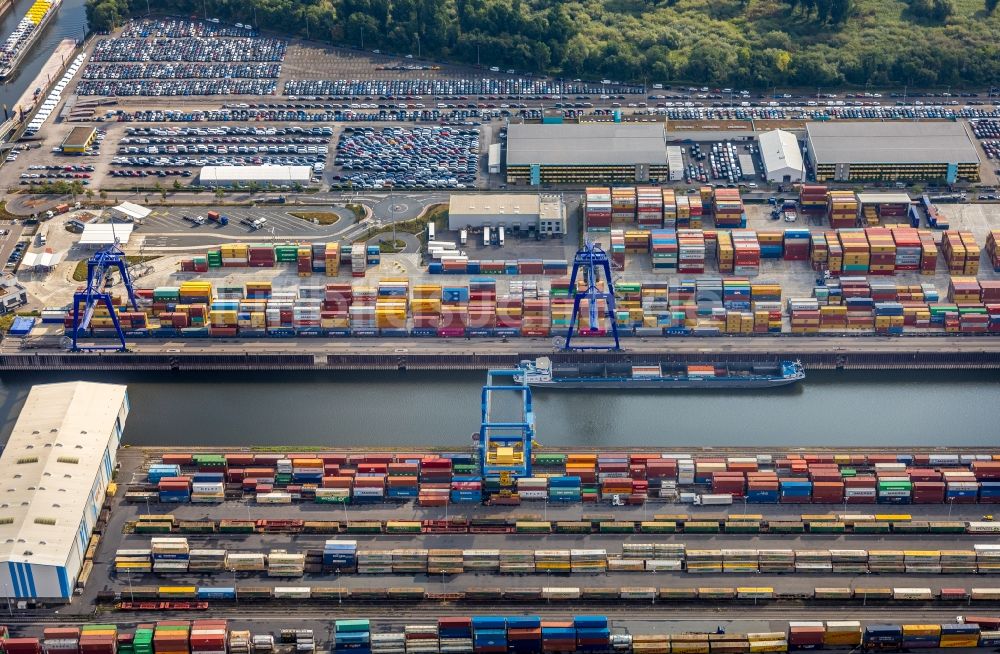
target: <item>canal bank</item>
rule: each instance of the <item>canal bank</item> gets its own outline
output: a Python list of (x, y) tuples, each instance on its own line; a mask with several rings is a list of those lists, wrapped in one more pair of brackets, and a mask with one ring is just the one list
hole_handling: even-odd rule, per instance
[(877, 337), (797, 337), (784, 335), (769, 337), (626, 339), (620, 351), (560, 351), (561, 339), (527, 338), (501, 340), (486, 338), (424, 339), (419, 338), (311, 339), (275, 339), (219, 341), (192, 338), (167, 341), (135, 339), (129, 343), (130, 352), (71, 352), (53, 347), (59, 341), (18, 343), (16, 339), (5, 340), (5, 354), (0, 354), (0, 371), (54, 370), (479, 370), (514, 367), (521, 361), (547, 356), (557, 364), (694, 363), (755, 363), (798, 360), (809, 370), (1000, 370), (1000, 339), (989, 337)]
[[(674, 448), (731, 447), (907, 446), (944, 447), (996, 445), (998, 433), (993, 409), (1000, 394), (1000, 377), (994, 371), (813, 371), (803, 383), (778, 389), (732, 393), (704, 391), (617, 391), (533, 392), (537, 439), (541, 449), (638, 447)], [(480, 424), (480, 394), (486, 376), (480, 371), (265, 371), (221, 370), (206, 371), (142, 372), (121, 370), (110, 371), (21, 372), (0, 374), (0, 442), (4, 441), (32, 385), (60, 381), (83, 380), (128, 384), (133, 410), (125, 427), (124, 442), (132, 446), (305, 447), (468, 448)]]

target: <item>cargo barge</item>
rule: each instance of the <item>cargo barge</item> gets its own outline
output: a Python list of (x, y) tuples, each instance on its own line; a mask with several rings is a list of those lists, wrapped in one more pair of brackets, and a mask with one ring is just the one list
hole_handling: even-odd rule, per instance
[(0, 80), (6, 81), (16, 73), (22, 60), (31, 49), (45, 28), (57, 12), (63, 0), (36, 0), (0, 50)]
[(525, 360), (519, 364), (519, 373), (513, 377), (516, 383), (524, 383), (532, 387), (560, 390), (587, 389), (655, 389), (659, 390), (682, 389), (723, 390), (773, 388), (797, 383), (806, 377), (801, 362), (785, 361), (773, 364), (708, 363), (639, 365), (615, 365), (603, 364), (554, 367), (550, 358), (541, 356), (533, 361)]

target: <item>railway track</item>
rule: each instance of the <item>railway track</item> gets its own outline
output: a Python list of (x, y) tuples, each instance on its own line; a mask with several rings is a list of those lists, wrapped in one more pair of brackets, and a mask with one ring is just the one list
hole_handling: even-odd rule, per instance
[[(198, 620), (207, 616), (244, 621), (321, 621), (360, 615), (391, 624), (433, 620), (437, 618), (488, 613), (530, 614), (552, 619), (561, 618), (582, 612), (579, 605), (569, 603), (557, 605), (530, 603), (506, 605), (501, 609), (494, 603), (465, 602), (461, 605), (422, 602), (411, 605), (396, 605), (389, 609), (381, 602), (368, 605), (355, 603), (341, 604), (335, 601), (305, 605), (298, 603), (257, 605), (247, 604), (211, 605), (208, 611), (114, 611), (112, 607), (100, 607), (92, 614), (67, 614), (44, 611), (31, 613), (19, 612), (2, 618), (5, 624), (22, 626), (83, 624), (98, 621), (128, 624), (158, 619)], [(606, 615), (612, 620), (669, 622), (707, 619), (711, 620), (872, 619), (895, 621), (934, 619), (951, 622), (956, 615), (967, 611), (965, 604), (916, 603), (904, 607), (872, 603), (865, 605), (859, 602), (849, 606), (810, 606), (804, 603), (789, 602), (743, 606), (734, 614), (731, 606), (715, 604), (701, 606), (610, 602), (606, 603), (587, 603), (585, 612)], [(976, 604), (975, 613), (993, 612), (1000, 608), (1000, 602), (988, 605)]]

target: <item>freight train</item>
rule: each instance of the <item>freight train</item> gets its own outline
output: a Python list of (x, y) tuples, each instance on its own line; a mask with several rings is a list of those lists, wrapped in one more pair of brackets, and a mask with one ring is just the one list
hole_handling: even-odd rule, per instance
[(469, 517), (453, 516), (446, 520), (353, 520), (349, 521), (284, 519), (232, 520), (180, 520), (170, 514), (148, 514), (126, 524), (126, 531), (143, 534), (244, 534), (248, 533), (299, 534), (470, 534), (483, 533), (506, 534), (684, 534), (867, 534), (926, 535), (1000, 534), (1000, 521), (935, 521), (913, 520), (911, 514), (802, 514), (797, 521), (793, 516), (777, 519), (757, 514), (702, 515), (674, 514), (654, 514), (644, 521), (623, 520), (608, 514), (583, 514), (579, 520), (554, 521), (544, 520), (543, 515), (525, 514), (508, 517)]
[(835, 606), (856, 602), (867, 606), (873, 603), (902, 603), (906, 606), (920, 607), (925, 603), (943, 603), (956, 606), (975, 604), (994, 608), (1000, 600), (1000, 588), (953, 588), (943, 589), (875, 587), (817, 587), (810, 591), (787, 592), (770, 587), (666, 587), (644, 586), (616, 587), (488, 587), (441, 591), (421, 586), (351, 588), (316, 584), (295, 586), (132, 586), (100, 591), (96, 599), (102, 603), (181, 601), (208, 601), (212, 604), (234, 602), (241, 603), (293, 601), (370, 603), (375, 602), (435, 602), (488, 604), (500, 602), (528, 604), (532, 603), (585, 602), (597, 604), (626, 601), (663, 604), (700, 602), (710, 604), (724, 601), (741, 602), (830, 602)]

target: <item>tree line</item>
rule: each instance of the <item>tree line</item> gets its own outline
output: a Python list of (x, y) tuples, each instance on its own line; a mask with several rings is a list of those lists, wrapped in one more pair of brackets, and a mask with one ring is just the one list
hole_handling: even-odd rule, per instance
[[(995, 11), (997, 0), (562, 0), (175, 0), (149, 0), (153, 12), (201, 17), (205, 12), (224, 21), (254, 24), (263, 29), (326, 42), (436, 59), (589, 79), (609, 78), (635, 82), (672, 81), (740, 87), (878, 85), (992, 85), (1000, 81), (1000, 12)], [(86, 0), (90, 29), (107, 32), (134, 15), (146, 14), (147, 0)]]

